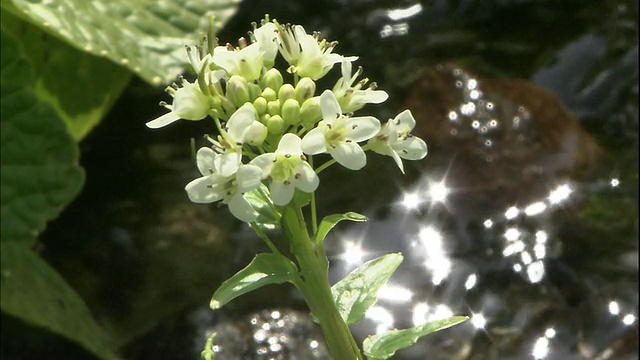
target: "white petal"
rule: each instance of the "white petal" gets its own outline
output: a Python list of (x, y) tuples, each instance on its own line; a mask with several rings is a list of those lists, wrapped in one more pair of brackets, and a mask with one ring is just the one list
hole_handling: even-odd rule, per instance
[(227, 177), (231, 176), (237, 171), (241, 161), (242, 156), (240, 152), (229, 151), (218, 156), (214, 160), (214, 167), (216, 172), (222, 176)]
[(180, 118), (176, 113), (172, 111), (172, 112), (168, 113), (157, 118), (151, 121), (146, 123), (146, 126), (153, 129), (160, 128), (172, 123), (180, 119)]
[(289, 203), (293, 197), (295, 189), (293, 183), (276, 182), (272, 182), (269, 188), (270, 190), (272, 200), (275, 205), (283, 206)]
[(248, 128), (252, 125), (256, 118), (256, 112), (254, 107), (250, 103), (246, 103), (234, 112), (231, 116), (226, 126), (227, 133), (232, 137), (232, 141), (237, 142), (243, 143), (244, 141), (243, 136)]
[(391, 122), (393, 126), (397, 129), (398, 133), (402, 134), (410, 132), (416, 125), (416, 121), (412, 114), (410, 110), (406, 109), (395, 117)]
[(196, 157), (196, 163), (199, 170), (202, 175), (209, 175), (214, 174), (215, 170), (214, 160), (218, 155), (211, 148), (207, 147), (203, 147), (198, 150)]
[(393, 148), (397, 151), (399, 156), (405, 159), (410, 160), (419, 160), (423, 158), (427, 155), (427, 145), (423, 140), (418, 137), (412, 136), (407, 138), (399, 141), (393, 144)]
[(214, 175), (215, 176), (204, 176), (196, 179), (188, 183), (185, 188), (186, 191), (190, 200), (195, 203), (209, 203), (221, 200), (225, 196), (225, 192), (221, 185), (222, 178)]
[(180, 118), (188, 120), (200, 120), (204, 118), (208, 115), (210, 109), (209, 104), (209, 97), (202, 93), (198, 85), (194, 83), (190, 83), (185, 80), (182, 88), (177, 90), (174, 95), (173, 110)]
[(331, 124), (335, 119), (339, 117), (342, 113), (340, 106), (333, 92), (329, 90), (325, 90), (320, 97), (320, 103), (323, 119), (326, 123)]
[(261, 178), (266, 178), (269, 174), (276, 158), (276, 153), (266, 153), (258, 156), (252, 160), (249, 164), (258, 166), (262, 169), (262, 173)]
[(369, 103), (378, 104), (383, 102), (387, 100), (389, 95), (385, 91), (381, 90), (360, 90), (355, 93), (353, 99), (352, 97), (352, 102), (356, 105), (363, 105)]
[(312, 192), (316, 190), (319, 184), (319, 179), (317, 175), (311, 166), (310, 166), (306, 161), (302, 162), (297, 174), (292, 180), (292, 183), (299, 189), (303, 191), (308, 193)]
[(366, 156), (363, 150), (357, 143), (352, 142), (350, 143), (342, 143), (335, 148), (330, 150), (329, 152), (334, 159), (339, 163), (345, 167), (352, 170), (358, 170), (362, 168), (366, 165)]
[(404, 174), (404, 169), (403, 165), (402, 160), (396, 151), (392, 149), (389, 146), (389, 153), (388, 155), (392, 157), (403, 174)]
[(304, 153), (309, 155), (313, 155), (326, 152), (326, 141), (323, 133), (321, 128), (317, 127), (307, 133), (304, 137), (301, 142), (301, 147)]
[(237, 171), (236, 176), (238, 191), (242, 193), (252, 190), (260, 186), (263, 172), (259, 166), (248, 164), (250, 165), (241, 165)]
[(288, 133), (283, 135), (280, 141), (276, 152), (279, 154), (288, 154), (299, 157), (302, 153), (301, 146), (302, 141), (296, 134)]
[(230, 212), (238, 219), (244, 222), (251, 222), (256, 220), (258, 216), (257, 212), (253, 209), (249, 202), (240, 194), (242, 193), (237, 193), (229, 199), (228, 204)]
[(370, 116), (364, 117), (356, 117), (347, 119), (345, 123), (345, 132), (344, 137), (353, 141), (358, 142), (362, 141), (367, 140), (377, 135), (381, 128), (379, 120), (375, 118)]
[(268, 22), (256, 29), (254, 32), (256, 39), (260, 45), (260, 48), (263, 55), (264, 59), (273, 61), (277, 54), (278, 48), (276, 41), (277, 35), (277, 29), (274, 23)]

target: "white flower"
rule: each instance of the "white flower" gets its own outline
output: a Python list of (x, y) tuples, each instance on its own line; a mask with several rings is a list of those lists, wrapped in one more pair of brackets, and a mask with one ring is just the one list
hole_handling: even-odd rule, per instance
[(261, 51), (260, 44), (256, 42), (249, 45), (239, 50), (234, 49), (232, 50), (224, 46), (219, 46), (214, 49), (212, 60), (214, 63), (223, 69), (230, 75), (238, 75), (243, 77), (248, 81), (254, 81), (260, 76), (263, 66), (263, 59)]
[(296, 134), (288, 133), (282, 136), (275, 153), (268, 153), (260, 155), (251, 161), (250, 164), (259, 166), (263, 171), (263, 178), (268, 177), (271, 182), (269, 189), (274, 204), (282, 206), (288, 204), (293, 197), (295, 188), (308, 193), (315, 191), (319, 183), (319, 178), (306, 160), (301, 149), (301, 140)]
[(146, 123), (147, 127), (152, 128), (159, 128), (172, 123), (180, 119), (191, 120), (200, 120), (204, 118), (209, 114), (211, 102), (210, 97), (202, 93), (199, 87), (196, 83), (190, 83), (186, 80), (182, 79), (182, 86), (177, 89), (170, 87), (166, 88), (173, 98), (173, 102), (170, 106), (164, 102), (160, 104), (172, 111), (151, 121)]
[(358, 57), (351, 57), (345, 58), (341, 55), (332, 52), (333, 48), (337, 45), (337, 42), (328, 42), (325, 40), (318, 42), (317, 38), (311, 35), (306, 34), (298, 39), (301, 47), (301, 51), (299, 59), (295, 67), (295, 71), (302, 77), (308, 77), (314, 80), (318, 80), (327, 74), (335, 64), (344, 61), (342, 60), (353, 61)]
[(256, 120), (257, 116), (255, 109), (250, 103), (246, 103), (232, 114), (226, 125), (223, 133), (219, 138), (220, 142), (214, 142), (214, 144), (220, 154), (215, 160), (217, 172), (224, 176), (229, 176), (236, 172), (241, 163), (242, 155), (242, 147), (245, 142), (251, 145), (262, 143), (266, 136), (268, 131), (265, 125)]
[(366, 156), (363, 150), (357, 143), (371, 138), (377, 134), (380, 129), (380, 123), (376, 118), (369, 116), (351, 118), (343, 115), (335, 95), (329, 90), (325, 90), (320, 97), (320, 103), (323, 119), (319, 122), (317, 127), (308, 132), (302, 140), (302, 150), (307, 154), (312, 155), (327, 152), (340, 164), (352, 170), (358, 170), (366, 165)]
[(278, 45), (277, 40), (278, 34), (278, 30), (275, 24), (271, 22), (266, 22), (254, 30), (255, 39), (259, 46), (262, 55), (264, 60), (273, 63), (274, 60), (278, 52)]
[(427, 145), (423, 140), (410, 134), (410, 131), (416, 126), (416, 121), (409, 110), (405, 110), (399, 114), (393, 119), (391, 119), (385, 124), (377, 135), (369, 141), (372, 150), (380, 154), (392, 157), (402, 172), (404, 173), (403, 164), (401, 159), (414, 160), (419, 160), (423, 158), (427, 155)]
[(364, 90), (360, 90), (369, 80), (365, 78), (354, 86), (352, 86), (362, 71), (360, 67), (352, 77), (352, 69), (351, 58), (343, 58), (341, 66), (342, 76), (334, 86), (333, 91), (343, 111), (347, 113), (361, 109), (365, 104), (370, 103), (378, 104), (387, 100), (388, 95), (385, 91), (379, 90), (375, 90), (375, 84)]
[(261, 183), (261, 179), (262, 169), (253, 165), (241, 165), (234, 174), (228, 176), (224, 176), (219, 173), (215, 160), (220, 156), (211, 149), (206, 147), (200, 149), (197, 153), (197, 165), (199, 170), (203, 176), (192, 181), (186, 185), (185, 189), (190, 200), (196, 203), (209, 203), (220, 201), (228, 205), (231, 212), (235, 217), (245, 222), (250, 222), (255, 220), (258, 215), (247, 200), (243, 197), (243, 193), (258, 188)]
[(277, 36), (277, 44), (281, 54), (286, 61), (291, 65), (297, 64), (300, 54), (300, 44), (299, 39), (307, 35), (303, 27), (299, 25), (285, 25), (284, 27), (274, 20), (276, 26), (278, 31)]

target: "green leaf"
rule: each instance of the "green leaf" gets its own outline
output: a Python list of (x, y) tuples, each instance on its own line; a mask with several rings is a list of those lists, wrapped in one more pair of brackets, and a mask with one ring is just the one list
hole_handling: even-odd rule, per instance
[(337, 305), (339, 311), (342, 317), (348, 325), (355, 323), (361, 319), (369, 308), (376, 302), (379, 289), (384, 285), (403, 260), (403, 256), (399, 253), (390, 253), (369, 261), (365, 263), (332, 286), (331, 290)]
[(95, 323), (89, 310), (83, 301), (56, 271), (34, 253), (14, 242), (7, 242), (3, 241), (0, 245), (1, 251), (1, 290), (0, 295), (2, 311), (17, 317), (32, 324), (62, 335), (76, 342), (102, 359), (113, 359), (117, 358), (110, 348), (107, 338), (102, 329)]
[(333, 227), (339, 222), (345, 220), (356, 222), (363, 222), (368, 220), (367, 217), (361, 214), (353, 212), (348, 212), (343, 214), (334, 214), (324, 217), (318, 227), (318, 230), (313, 240), (315, 244), (319, 244), (323, 242), (326, 236)]
[(243, 194), (245, 198), (258, 213), (258, 217), (255, 222), (257, 226), (261, 228), (263, 231), (272, 230), (280, 227), (280, 222), (281, 214), (272, 203), (269, 197), (269, 189), (262, 183), (259, 188)]
[(263, 253), (256, 256), (247, 267), (244, 268), (227, 280), (217, 289), (212, 298), (210, 303), (210, 307), (215, 310), (220, 308), (237, 297), (269, 284), (280, 284), (286, 282), (290, 282), (294, 283), (298, 280), (297, 267), (293, 262), (283, 255), (272, 253)]
[(215, 15), (217, 28), (221, 27), (235, 12), (239, 0), (196, 0), (187, 2), (180, 0), (111, 0), (107, 1), (63, 0), (33, 1), (25, 0), (2, 0), (2, 11), (8, 11), (34, 24), (43, 30), (67, 42), (81, 51), (109, 59), (115, 63), (126, 67), (149, 83), (156, 85), (169, 82), (182, 72), (187, 61), (184, 46), (197, 43), (199, 38), (198, 30), (204, 31), (208, 22), (208, 15)]
[(29, 65), (20, 55), (16, 41), (2, 30), (0, 142), (1, 204), (1, 218), (2, 226), (0, 232), (1, 242), (12, 241), (19, 242), (26, 248), (32, 246), (38, 234), (43, 231), (48, 221), (58, 216), (61, 210), (80, 192), (84, 179), (84, 174), (78, 163), (78, 149), (62, 122), (51, 108), (36, 99), (33, 89), (33, 72)]
[(407, 329), (399, 330), (392, 330), (383, 334), (373, 335), (366, 338), (363, 343), (364, 354), (371, 359), (387, 359), (395, 354), (396, 351), (412, 345), (421, 337), (452, 326), (467, 320), (468, 316), (454, 316), (447, 319), (433, 321), (422, 325)]
[(133, 74), (129, 70), (106, 59), (78, 50), (32, 25), (15, 17), (6, 11), (2, 11), (2, 28), (19, 41), (21, 52), (34, 67), (36, 77), (35, 86), (36, 96), (54, 108), (65, 123), (75, 140), (80, 140), (101, 120), (121, 93)]

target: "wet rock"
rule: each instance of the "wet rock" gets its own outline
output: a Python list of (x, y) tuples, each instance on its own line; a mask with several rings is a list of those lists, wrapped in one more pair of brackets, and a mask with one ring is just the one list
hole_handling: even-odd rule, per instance
[(503, 211), (511, 206), (525, 206), (548, 195), (549, 191), (561, 184), (586, 178), (603, 153), (600, 147), (565, 108), (556, 96), (535, 84), (525, 80), (493, 78), (478, 76), (452, 65), (442, 65), (423, 69), (420, 79), (406, 101), (406, 106), (411, 109), (417, 121), (415, 133), (427, 142), (430, 153), (421, 165), (426, 173), (435, 180), (444, 179), (447, 186), (453, 190), (449, 202), (452, 212), (467, 219)]

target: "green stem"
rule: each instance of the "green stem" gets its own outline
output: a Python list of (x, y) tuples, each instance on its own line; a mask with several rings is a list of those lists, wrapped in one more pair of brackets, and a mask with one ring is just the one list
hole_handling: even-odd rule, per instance
[(336, 161), (335, 159), (331, 159), (329, 160), (317, 168), (315, 172), (318, 174), (322, 171), (337, 162)]
[(292, 204), (283, 209), (282, 226), (293, 253), (298, 261), (304, 281), (304, 289), (300, 289), (309, 307), (318, 319), (331, 355), (333, 359), (362, 360), (362, 355), (347, 325), (340, 315), (332, 295), (328, 277), (328, 269), (326, 259), (320, 259), (312, 247), (312, 242), (309, 236), (301, 209)]

